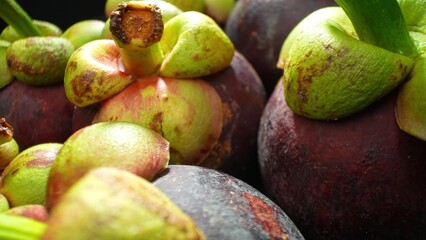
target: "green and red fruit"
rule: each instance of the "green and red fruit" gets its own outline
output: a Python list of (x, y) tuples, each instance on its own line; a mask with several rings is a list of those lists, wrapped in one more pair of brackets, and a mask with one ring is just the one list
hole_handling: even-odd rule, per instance
[(46, 189), (48, 177), (53, 163), (62, 145), (58, 143), (46, 143), (35, 145), (19, 153), (4, 170), (1, 176), (0, 191), (8, 200), (10, 207), (15, 207), (30, 204), (39, 204), (44, 205), (46, 202)]
[(46, 222), (49, 216), (49, 215), (45, 206), (40, 204), (26, 204), (28, 205), (23, 205), (11, 208), (3, 213), (6, 214), (17, 215), (29, 218), (42, 222)]
[[(111, 13), (110, 28), (114, 40), (99, 40), (83, 46), (71, 56), (65, 75), (65, 86), (68, 98), (80, 108), (100, 103), (100, 108), (93, 122), (112, 121), (125, 121), (137, 123), (156, 131), (170, 141), (171, 153), (171, 163), (190, 164), (200, 165), (222, 170), (245, 179), (255, 178), (252, 174), (257, 165), (255, 148), (258, 124), (265, 102), (265, 92), (259, 77), (250, 64), (242, 55), (236, 52), (232, 43), (220, 27), (210, 17), (198, 12), (184, 12), (172, 18), (163, 25), (161, 18), (161, 8), (147, 1), (130, 1), (121, 5)], [(144, 23), (143, 31), (138, 31), (140, 22)], [(91, 109), (82, 109), (90, 114)]]
[(154, 76), (140, 79), (130, 85), (121, 92), (105, 101), (92, 122), (120, 121), (133, 122), (154, 130), (162, 136), (170, 141), (171, 155), (170, 163), (201, 164), (216, 143), (221, 133), (223, 116), (222, 105), (221, 99), (214, 88), (204, 81), (195, 79), (178, 80), (169, 78), (163, 78)]
[[(259, 120), (263, 110), (266, 99), (262, 83), (252, 66), (242, 55), (236, 52), (229, 67), (218, 73), (195, 80), (182, 80), (153, 77), (142, 79), (130, 85), (120, 93), (102, 103), (93, 122), (106, 121), (131, 121), (153, 129), (161, 134), (171, 142), (171, 163), (193, 164), (221, 170), (242, 179), (255, 186), (260, 188), (260, 179), (256, 154), (256, 142)], [(77, 111), (83, 111), (93, 114), (94, 110), (86, 107)]]
[(99, 167), (113, 167), (125, 170), (134, 173), (139, 176), (150, 180), (160, 171), (166, 167), (169, 161), (169, 142), (155, 132), (139, 125), (126, 122), (103, 122), (88, 126), (77, 131), (68, 138), (64, 143), (53, 164), (49, 175), (47, 187), (47, 206), (49, 210), (58, 202), (67, 189), (88, 172), (93, 169)]
[(122, 169), (102, 167), (92, 170), (86, 174), (69, 189), (58, 203), (52, 210), (47, 224), (47, 228), (41, 239), (45, 240), (50, 239), (58, 240), (69, 239), (70, 232), (74, 233), (72, 238), (83, 240), (102, 239), (106, 240), (125, 239), (148, 239), (152, 240), (175, 239), (200, 240), (205, 239), (204, 235), (196, 225), (193, 220), (147, 180)]

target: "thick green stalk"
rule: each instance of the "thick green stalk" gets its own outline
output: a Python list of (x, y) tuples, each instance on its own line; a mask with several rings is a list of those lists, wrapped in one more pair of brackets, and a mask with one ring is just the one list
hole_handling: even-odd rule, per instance
[(129, 1), (118, 6), (118, 8), (111, 13), (110, 22), (110, 30), (114, 40), (119, 47), (123, 63), (126, 69), (133, 74), (140, 76), (146, 76), (155, 73), (159, 68), (164, 58), (163, 54), (158, 43), (162, 36), (164, 27), (160, 8), (153, 4), (147, 3), (144, 1)]
[(33, 219), (17, 215), (6, 214), (2, 213), (0, 216), (0, 239), (15, 240), (39, 240), (41, 236), (44, 232), (46, 228), (46, 223), (37, 221)]
[(413, 41), (410, 36), (407, 26), (399, 5), (396, 0), (335, 0), (346, 13), (350, 19), (361, 41), (374, 45), (405, 56), (416, 57), (418, 54)]
[(0, 16), (6, 23), (14, 28), (20, 36), (24, 38), (31, 36), (41, 36), (42, 34), (38, 28), (34, 24), (31, 18), (21, 7), (18, 3), (13, 0), (0, 0)]

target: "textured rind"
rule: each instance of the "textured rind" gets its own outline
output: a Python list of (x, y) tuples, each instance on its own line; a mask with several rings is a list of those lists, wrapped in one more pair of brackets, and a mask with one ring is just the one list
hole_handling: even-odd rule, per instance
[(171, 163), (175, 163), (198, 164), (203, 161), (217, 142), (221, 133), (222, 125), (222, 104), (221, 99), (217, 92), (206, 82), (199, 79), (177, 79), (152, 76), (139, 79), (121, 92), (103, 103), (100, 109), (94, 118), (93, 123), (112, 121), (125, 121), (135, 123), (151, 129), (161, 135), (170, 142), (171, 154)]
[(48, 176), (52, 165), (58, 153), (62, 146), (60, 143), (44, 143), (42, 144), (38, 144), (24, 150), (17, 155), (2, 172), (0, 186), (0, 191), (8, 200), (11, 207), (20, 206), (30, 204), (46, 204), (46, 188)]
[(206, 235), (207, 239), (244, 239), (248, 240), (257, 239), (304, 239), (302, 235), (292, 221), (278, 206), (257, 190), (244, 182), (231, 176), (218, 171), (197, 166), (177, 165), (171, 165), (152, 183), (163, 192), (184, 211), (191, 216), (200, 228)]
[(270, 95), (283, 72), (276, 65), (280, 50), (283, 43), (289, 33), (300, 20), (315, 10), (328, 6), (337, 5), (334, 0), (304, 0), (303, 2), (299, 0), (246, 0), (242, 1), (237, 1), (225, 25), (225, 31), (234, 44), (237, 50), (241, 52), (253, 65), (263, 82), (268, 96)]
[(102, 167), (92, 170), (85, 175), (66, 192), (60, 202), (52, 209), (47, 228), (41, 239), (45, 240), (49, 239), (60, 240), (69, 238), (71, 231), (73, 239), (88, 240), (96, 239), (113, 240), (156, 239), (161, 240), (165, 239), (204, 240), (204, 235), (199, 230), (191, 218), (182, 211), (161, 192), (148, 181), (136, 175), (122, 169)]
[(284, 43), (280, 58), (283, 65), (284, 93), (288, 106), (297, 114), (309, 118), (325, 120), (339, 119), (360, 111), (394, 89), (406, 79), (414, 64), (414, 59), (359, 41), (353, 34), (354, 30), (341, 8), (335, 7), (330, 7), (315, 11), (300, 22), (290, 34)]
[(11, 44), (6, 53), (7, 63), (12, 74), (15, 78), (28, 84), (39, 86), (40, 85), (48, 85), (63, 82), (64, 72), (68, 59), (74, 50), (73, 44), (65, 38), (57, 37), (31, 37), (17, 40)]
[(113, 167), (126, 170), (146, 179), (152, 179), (156, 174), (167, 166), (169, 159), (169, 142), (153, 131), (136, 124), (121, 122), (104, 122), (91, 125), (81, 129), (69, 137), (64, 143), (56, 158), (49, 175), (47, 189), (47, 206), (49, 210), (55, 205), (70, 186), (92, 169), (99, 167)]
[(219, 26), (213, 19), (206, 15), (198, 12), (191, 11), (182, 13), (169, 20), (164, 26), (163, 38), (159, 43), (165, 57), (159, 69), (159, 75), (164, 77), (185, 78), (194, 78), (206, 76), (220, 71), (228, 67), (233, 57), (235, 48), (232, 42)]
[(286, 212), (308, 239), (390, 239), (394, 238), (417, 239), (425, 236), (426, 222), (424, 218), (426, 211), (426, 192), (424, 187), (426, 166), (424, 159), (426, 155), (426, 143), (415, 138), (401, 131), (395, 121), (394, 110), (397, 92), (393, 92), (386, 97), (350, 118), (334, 121), (319, 121), (307, 119), (296, 115), (286, 106), (280, 82), (266, 105), (260, 124), (258, 143), (259, 161), (266, 193)]

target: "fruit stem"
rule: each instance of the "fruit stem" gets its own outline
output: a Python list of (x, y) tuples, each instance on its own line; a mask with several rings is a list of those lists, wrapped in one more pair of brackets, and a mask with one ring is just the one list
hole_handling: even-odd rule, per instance
[(42, 34), (41, 32), (33, 22), (31, 18), (26, 12), (18, 3), (13, 0), (0, 0), (0, 16), (8, 25), (12, 26), (15, 31), (19, 34), (19, 36), (23, 38), (31, 36), (41, 36)]
[(416, 57), (418, 54), (417, 50), (413, 41), (409, 34), (408, 28), (398, 2), (395, 0), (335, 0), (338, 4), (345, 12), (350, 19), (355, 29), (360, 40), (396, 53), (411, 57)]
[(30, 218), (18, 215), (5, 214), (1, 213), (0, 216), (0, 239), (17, 239), (36, 240), (40, 239), (47, 227), (47, 224)]
[(11, 140), (12, 140), (14, 132), (13, 129), (12, 125), (11, 125), (7, 122), (5, 118), (0, 118), (0, 145), (4, 143), (8, 142)]
[(149, 75), (157, 71), (164, 58), (163, 54), (158, 43), (162, 36), (164, 27), (162, 18), (161, 11), (156, 5), (147, 3), (143, 1), (130, 1), (121, 4), (111, 13), (110, 20), (110, 28), (114, 41), (119, 47), (122, 60), (125, 67), (128, 71), (139, 76), (144, 76)]

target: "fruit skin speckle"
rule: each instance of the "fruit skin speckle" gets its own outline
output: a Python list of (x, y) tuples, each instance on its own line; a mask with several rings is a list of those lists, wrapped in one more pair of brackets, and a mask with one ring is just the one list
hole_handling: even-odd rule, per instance
[(226, 174), (214, 170), (196, 166), (180, 165), (170, 165), (153, 183), (183, 210), (194, 219), (197, 224), (203, 231), (206, 235), (207, 239), (261, 239), (304, 239), (298, 229), (282, 210), (274, 203), (256, 189), (238, 179)]
[(265, 191), (292, 219), (307, 239), (418, 239), (425, 235), (426, 220), (422, 217), (426, 215), (426, 187), (424, 189), (426, 165), (424, 158), (426, 154), (426, 143), (402, 132), (394, 120), (397, 92), (392, 93), (365, 110), (345, 120), (335, 121), (315, 121), (298, 116), (288, 108), (282, 93), (284, 85), (278, 84), (276, 89), (269, 99), (260, 123), (258, 147), (260, 164)]

